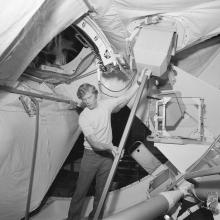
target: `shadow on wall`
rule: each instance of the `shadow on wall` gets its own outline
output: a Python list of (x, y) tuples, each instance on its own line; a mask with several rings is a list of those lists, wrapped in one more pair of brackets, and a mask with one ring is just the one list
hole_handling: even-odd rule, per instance
[[(129, 147), (133, 145), (134, 142), (139, 141), (140, 141), (145, 144), (145, 145), (152, 154), (154, 154), (161, 163), (166, 163), (167, 159), (158, 149), (154, 147), (154, 142), (148, 141), (146, 140), (147, 136), (151, 134), (151, 132), (139, 118), (135, 116), (125, 145), (125, 154), (129, 154)], [(130, 113), (130, 109), (126, 106), (127, 107), (122, 108), (119, 112), (112, 114), (112, 120), (113, 140), (113, 144), (117, 146), (118, 146), (125, 127)]]

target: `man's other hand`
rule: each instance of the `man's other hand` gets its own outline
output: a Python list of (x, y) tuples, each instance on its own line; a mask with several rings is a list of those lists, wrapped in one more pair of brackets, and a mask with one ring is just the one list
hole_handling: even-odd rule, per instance
[(113, 145), (111, 152), (114, 157), (119, 154), (118, 147), (114, 146)]

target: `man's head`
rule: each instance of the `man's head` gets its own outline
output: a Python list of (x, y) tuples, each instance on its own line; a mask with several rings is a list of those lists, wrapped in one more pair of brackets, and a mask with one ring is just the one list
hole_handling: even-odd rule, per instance
[(87, 107), (90, 109), (94, 109), (97, 105), (97, 97), (98, 93), (97, 89), (93, 85), (86, 83), (85, 83), (81, 85), (80, 86), (78, 89), (77, 93), (77, 97), (82, 100), (82, 101), (86, 106)]

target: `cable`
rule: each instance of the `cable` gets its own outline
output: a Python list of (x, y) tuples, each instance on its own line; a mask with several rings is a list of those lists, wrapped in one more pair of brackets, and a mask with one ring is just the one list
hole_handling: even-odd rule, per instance
[(30, 207), (32, 192), (34, 178), (35, 166), (36, 162), (37, 148), (38, 144), (39, 130), (39, 104), (37, 100), (35, 98), (31, 97), (30, 97), (31, 99), (34, 103), (36, 107), (36, 116), (35, 133), (34, 143), (32, 159), (31, 169), (29, 185), (28, 190), (27, 202), (26, 205), (25, 220), (29, 220), (29, 215)]

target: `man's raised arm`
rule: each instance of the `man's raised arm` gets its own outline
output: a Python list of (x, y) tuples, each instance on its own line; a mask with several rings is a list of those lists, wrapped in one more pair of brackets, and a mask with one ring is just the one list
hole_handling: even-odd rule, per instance
[(136, 93), (142, 81), (144, 75), (147, 75), (151, 73), (151, 71), (146, 69), (144, 69), (138, 77), (136, 83), (134, 83), (130, 89), (125, 92), (126, 93), (121, 96), (116, 98), (115, 106), (113, 112), (117, 112), (118, 111), (122, 108), (128, 104), (131, 99)]

